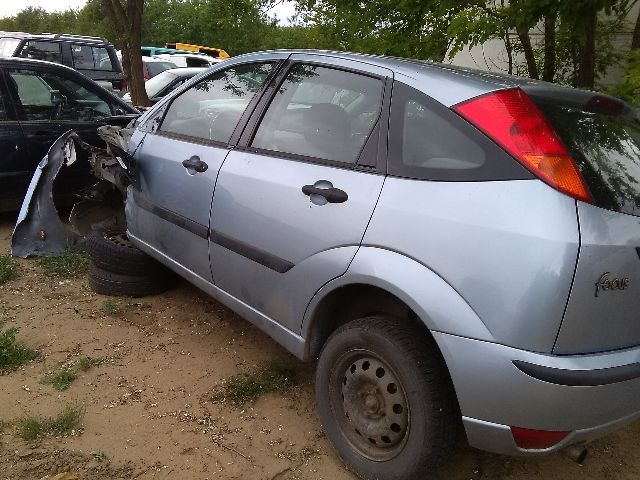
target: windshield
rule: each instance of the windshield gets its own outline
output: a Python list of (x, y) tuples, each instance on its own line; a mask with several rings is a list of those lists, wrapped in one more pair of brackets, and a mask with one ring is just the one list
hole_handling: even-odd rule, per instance
[(8, 57), (13, 56), (20, 41), (19, 39), (6, 37), (4, 38), (0, 38), (0, 57)]
[(558, 102), (536, 101), (570, 150), (597, 206), (615, 211), (640, 216), (640, 122), (635, 112), (622, 103), (608, 97), (596, 95), (585, 105), (579, 107)]
[(164, 71), (145, 82), (145, 88), (147, 92), (148, 97), (151, 98), (156, 96), (167, 86), (178, 78), (178, 76), (168, 71)]

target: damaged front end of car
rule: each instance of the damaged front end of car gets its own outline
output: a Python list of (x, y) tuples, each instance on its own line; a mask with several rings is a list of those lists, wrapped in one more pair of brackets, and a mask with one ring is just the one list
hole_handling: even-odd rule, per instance
[[(126, 126), (121, 126), (124, 119), (114, 118), (112, 124), (103, 125), (97, 129), (99, 137), (106, 143), (105, 149), (85, 143), (75, 131), (67, 131), (52, 144), (47, 154), (40, 162), (33, 176), (22, 204), (12, 236), (11, 255), (17, 257), (42, 256), (60, 253), (78, 243), (82, 237), (92, 230), (125, 225), (124, 210), (128, 185), (136, 185), (137, 172), (135, 159), (128, 151), (130, 138), (134, 131), (134, 122), (128, 117)], [(89, 188), (77, 193), (78, 201), (71, 210), (68, 224), (62, 221), (53, 200), (53, 183), (60, 170), (77, 161), (79, 148), (86, 152), (92, 172), (97, 179), (96, 183)]]

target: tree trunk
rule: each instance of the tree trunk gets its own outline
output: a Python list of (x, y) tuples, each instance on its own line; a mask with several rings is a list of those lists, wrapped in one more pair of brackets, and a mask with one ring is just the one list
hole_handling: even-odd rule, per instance
[(636, 20), (635, 27), (633, 33), (632, 40), (631, 49), (636, 49), (640, 48), (640, 11)]
[(530, 78), (535, 79), (539, 79), (538, 69), (536, 64), (535, 57), (528, 32), (528, 28), (518, 26), (517, 31), (525, 56), (526, 61), (529, 75)]
[(505, 49), (506, 49), (508, 64), (508, 74), (511, 75), (513, 74), (513, 46), (511, 41), (510, 34), (508, 29), (506, 29), (504, 35)]
[(121, 0), (102, 0), (106, 14), (122, 47), (123, 64), (131, 92), (131, 98), (133, 103), (138, 106), (149, 106), (150, 102), (144, 86), (144, 81), (142, 68), (141, 41), (142, 18), (144, 6), (144, 0), (126, 0), (126, 5), (121, 4)]
[(544, 49), (543, 72), (542, 79), (546, 81), (553, 82), (556, 68), (556, 32), (557, 10), (554, 10), (547, 13), (544, 20)]
[(591, 4), (587, 4), (584, 9), (583, 14), (583, 20), (584, 30), (581, 41), (578, 47), (578, 68), (576, 80), (576, 87), (593, 88), (595, 81), (595, 39), (597, 19), (597, 9)]

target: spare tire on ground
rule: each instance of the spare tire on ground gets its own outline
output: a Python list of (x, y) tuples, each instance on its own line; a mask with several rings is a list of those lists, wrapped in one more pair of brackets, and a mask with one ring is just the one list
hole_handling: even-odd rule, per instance
[(118, 296), (139, 297), (163, 293), (172, 287), (176, 282), (176, 276), (171, 272), (167, 271), (163, 274), (157, 275), (129, 275), (107, 271), (91, 263), (88, 273), (89, 286), (97, 293), (112, 296)]
[(137, 248), (129, 239), (126, 232), (122, 229), (111, 229), (103, 231), (93, 231), (88, 234), (85, 241), (86, 248), (95, 266), (107, 271), (120, 274), (137, 276), (148, 275), (173, 275), (164, 266), (148, 255)]

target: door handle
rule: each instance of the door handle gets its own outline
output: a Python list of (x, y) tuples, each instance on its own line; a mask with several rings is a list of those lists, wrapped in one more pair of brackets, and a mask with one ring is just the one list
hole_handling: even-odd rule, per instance
[(183, 160), (182, 164), (185, 168), (194, 170), (196, 172), (200, 173), (204, 172), (208, 169), (208, 165), (197, 156), (193, 156), (188, 159)]
[(302, 192), (306, 195), (319, 195), (323, 197), (330, 203), (342, 203), (348, 200), (348, 194), (344, 191), (340, 189), (334, 187), (328, 188), (320, 188), (313, 185), (304, 185), (302, 188)]

